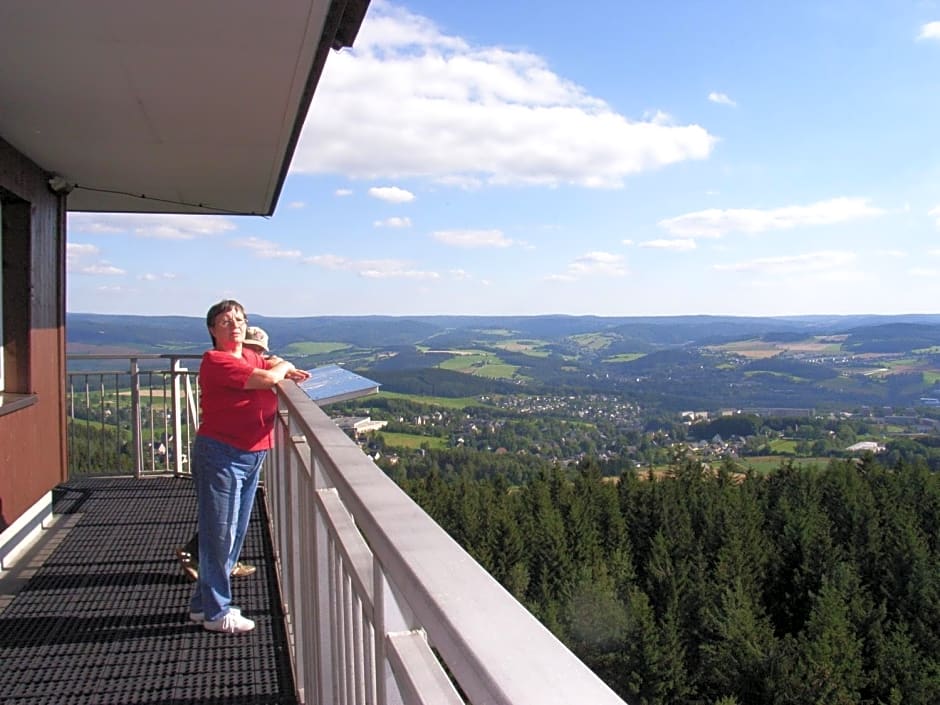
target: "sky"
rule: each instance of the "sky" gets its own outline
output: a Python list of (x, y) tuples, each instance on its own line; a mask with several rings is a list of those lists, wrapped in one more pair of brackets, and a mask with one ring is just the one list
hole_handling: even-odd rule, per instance
[(69, 213), (66, 308), (72, 312), (202, 316), (214, 301), (235, 297), (251, 312), (267, 316), (481, 314), (485, 315), (589, 314), (600, 316), (882, 314), (940, 313), (940, 2), (912, 0), (734, 0), (655, 2), (599, 0), (584, 4), (552, 0), (372, 1), (353, 48), (330, 53), (273, 217)]

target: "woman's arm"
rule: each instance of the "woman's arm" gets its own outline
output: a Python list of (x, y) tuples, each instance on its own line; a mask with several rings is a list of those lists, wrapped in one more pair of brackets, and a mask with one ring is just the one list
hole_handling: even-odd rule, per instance
[(292, 363), (277, 357), (267, 358), (267, 369), (258, 368), (254, 369), (246, 381), (244, 387), (246, 389), (270, 389), (285, 379), (291, 379), (295, 381), (302, 381), (310, 377), (308, 372), (296, 369)]

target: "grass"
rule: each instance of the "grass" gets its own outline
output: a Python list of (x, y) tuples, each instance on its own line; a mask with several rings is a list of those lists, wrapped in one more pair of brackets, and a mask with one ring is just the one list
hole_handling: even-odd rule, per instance
[(758, 359), (772, 357), (785, 352), (794, 353), (813, 353), (823, 355), (834, 355), (841, 352), (841, 342), (833, 340), (832, 336), (826, 338), (818, 336), (814, 336), (798, 341), (766, 341), (754, 339), (742, 341), (737, 341), (709, 347), (713, 350), (736, 354), (749, 359)]
[(788, 373), (766, 370), (757, 370), (755, 371), (748, 371), (744, 372), (744, 377), (748, 378), (756, 376), (770, 376), (785, 379), (794, 382), (804, 382), (809, 381), (805, 378)]
[(607, 363), (630, 362), (645, 357), (646, 353), (622, 353), (605, 359), (604, 362)]
[(575, 342), (581, 347), (596, 351), (609, 347), (610, 344), (618, 339), (616, 336), (596, 333), (585, 333), (571, 336), (571, 340)]
[(382, 391), (381, 396), (387, 398), (401, 399), (421, 404), (459, 410), (472, 406), (487, 406), (477, 396), (452, 398), (409, 394)]
[(544, 341), (534, 340), (517, 340), (519, 339), (495, 343), (493, 346), (511, 352), (519, 353), (533, 357), (544, 358), (549, 356), (549, 351), (541, 348), (548, 344)]
[(439, 363), (438, 368), (494, 379), (512, 379), (519, 367), (502, 362), (499, 357), (490, 353), (479, 352), (459, 355)]
[(475, 375), (486, 378), (495, 379), (513, 379), (519, 367), (504, 363), (498, 363), (496, 364), (488, 364), (471, 372)]
[(447, 447), (446, 440), (438, 437), (423, 436), (418, 434), (413, 434), (381, 431), (376, 433), (380, 435), (387, 447), (393, 447), (413, 449), (418, 449), (425, 445), (432, 449), (442, 449)]
[(351, 348), (350, 344), (335, 342), (296, 342), (289, 345), (285, 348), (285, 354), (296, 356), (307, 356), (327, 354)]
[(788, 439), (774, 439), (769, 443), (770, 449), (776, 453), (794, 455), (796, 454), (796, 449), (797, 441)]

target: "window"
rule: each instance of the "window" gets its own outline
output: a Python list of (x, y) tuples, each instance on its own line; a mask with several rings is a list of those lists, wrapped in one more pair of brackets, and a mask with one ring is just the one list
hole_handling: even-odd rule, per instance
[(0, 413), (7, 413), (35, 401), (35, 395), (31, 394), (30, 365), (30, 330), (32, 313), (30, 298), (31, 209), (29, 203), (0, 187)]

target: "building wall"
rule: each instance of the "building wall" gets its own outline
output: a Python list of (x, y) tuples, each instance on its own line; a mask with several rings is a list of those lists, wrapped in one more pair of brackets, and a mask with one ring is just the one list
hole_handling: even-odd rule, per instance
[(30, 404), (10, 412), (6, 397), (0, 411), (0, 530), (9, 525), (47, 492), (66, 479), (65, 373), (65, 198), (52, 193), (47, 184), (48, 174), (0, 138), (0, 195), (16, 203), (3, 205), (3, 275), (0, 285), (3, 307), (3, 338), (6, 378), (3, 392), (29, 395)]

